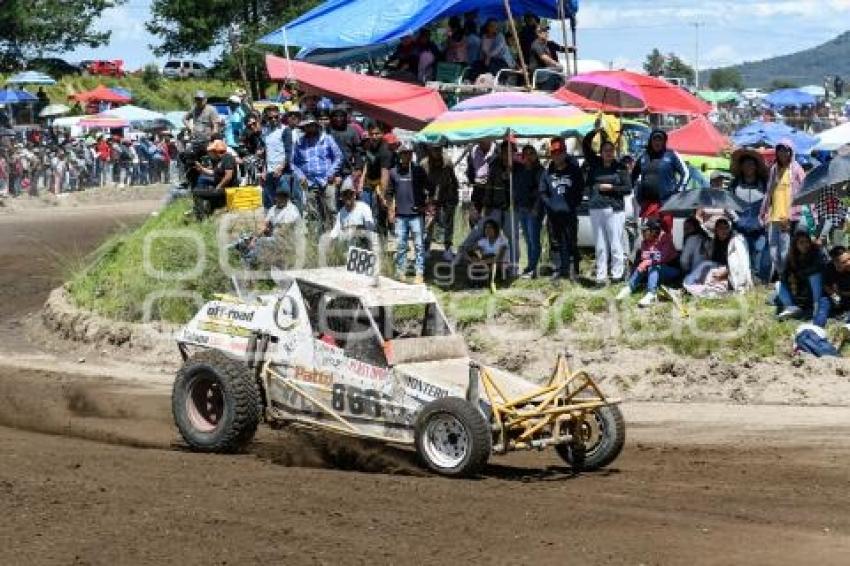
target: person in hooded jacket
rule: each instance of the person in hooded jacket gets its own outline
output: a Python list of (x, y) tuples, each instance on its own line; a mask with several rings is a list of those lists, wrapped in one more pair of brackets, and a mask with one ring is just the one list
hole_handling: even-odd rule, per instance
[(652, 131), (646, 149), (636, 162), (631, 174), (632, 185), (635, 187), (636, 199), (640, 207), (641, 218), (660, 217), (663, 226), (668, 232), (672, 232), (672, 215), (666, 214), (660, 214), (661, 207), (668, 198), (686, 187), (690, 177), (690, 173), (688, 168), (676, 152), (667, 148), (667, 135), (664, 131), (656, 129)]
[(638, 307), (649, 307), (657, 301), (657, 290), (660, 285), (672, 283), (680, 278), (680, 272), (678, 266), (678, 253), (674, 245), (672, 236), (668, 232), (664, 231), (659, 220), (653, 218), (644, 221), (642, 227), (642, 241), (636, 260), (636, 266), (627, 284), (617, 295), (617, 300), (622, 301), (632, 294), (645, 287), (645, 294), (638, 303)]
[(799, 318), (806, 312), (812, 312), (815, 320), (819, 319), (818, 307), (823, 295), (823, 277), (826, 265), (826, 257), (821, 247), (813, 241), (805, 226), (801, 225), (796, 228), (788, 254), (787, 265), (783, 272), (776, 298), (776, 303), (780, 310), (777, 316), (780, 320)]
[(752, 279), (746, 242), (742, 236), (734, 232), (731, 221), (726, 217), (721, 217), (716, 220), (714, 228), (714, 235), (708, 246), (708, 258), (694, 267), (686, 276), (684, 280), (684, 288), (694, 296), (716, 296), (730, 291), (742, 291), (752, 287)]
[(730, 170), (733, 176), (730, 189), (737, 197), (750, 204), (739, 214), (733, 225), (737, 232), (744, 236), (747, 242), (752, 263), (753, 275), (762, 281), (770, 279), (771, 264), (766, 231), (759, 218), (762, 204), (767, 186), (768, 170), (761, 155), (757, 151), (747, 148), (741, 148), (732, 153)]
[(793, 206), (793, 201), (803, 185), (805, 173), (800, 165), (794, 160), (794, 144), (789, 140), (782, 140), (776, 147), (776, 161), (770, 169), (766, 191), (759, 215), (761, 221), (767, 230), (773, 274), (782, 277), (785, 271), (790, 249), (791, 234), (800, 218), (801, 211), (799, 206)]

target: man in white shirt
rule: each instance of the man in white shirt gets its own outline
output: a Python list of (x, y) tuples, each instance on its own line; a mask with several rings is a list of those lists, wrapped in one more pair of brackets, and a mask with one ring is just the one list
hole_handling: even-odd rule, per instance
[(357, 200), (354, 180), (350, 177), (345, 180), (341, 188), (341, 196), (343, 204), (337, 215), (335, 223), (329, 235), (333, 239), (350, 239), (356, 230), (365, 230), (371, 233), (375, 230), (374, 218), (370, 207), (364, 202)]
[(268, 210), (262, 232), (255, 242), (253, 259), (258, 260), (265, 265), (281, 265), (285, 255), (297, 239), (305, 237), (300, 213), (291, 200), (291, 188), (286, 184), (278, 186), (276, 191), (274, 205)]

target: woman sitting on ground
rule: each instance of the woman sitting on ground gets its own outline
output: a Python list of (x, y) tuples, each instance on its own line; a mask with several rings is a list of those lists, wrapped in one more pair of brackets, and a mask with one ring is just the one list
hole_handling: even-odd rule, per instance
[(714, 235), (709, 246), (709, 257), (697, 265), (684, 279), (684, 288), (692, 295), (702, 297), (715, 297), (733, 291), (742, 291), (748, 289), (752, 286), (749, 257), (746, 242), (741, 235), (734, 233), (730, 220), (724, 216), (716, 220)]
[(680, 277), (680, 271), (678, 267), (678, 254), (670, 234), (662, 230), (661, 223), (657, 218), (651, 218), (644, 221), (642, 228), (642, 241), (636, 268), (633, 272), (626, 287), (617, 295), (617, 300), (623, 300), (631, 294), (636, 292), (645, 287), (647, 292), (637, 305), (640, 307), (648, 307), (657, 301), (656, 293), (659, 285), (672, 283)]
[(699, 264), (708, 259), (708, 255), (707, 251), (710, 240), (710, 238), (696, 217), (688, 217), (683, 224), (683, 243), (679, 260), (682, 273), (688, 274), (692, 272)]
[(484, 222), (483, 227), (484, 234), (468, 252), (464, 250), (469, 266), (470, 279), (478, 280), (489, 276), (494, 268), (498, 277), (502, 278), (508, 265), (507, 256), (509, 244), (507, 239), (501, 232), (499, 224), (495, 220), (489, 219)]
[(825, 265), (825, 258), (821, 247), (813, 242), (806, 227), (801, 225), (795, 232), (791, 244), (787, 264), (782, 276), (776, 298), (777, 307), (781, 309), (777, 316), (781, 320), (803, 317), (804, 313), (813, 313), (815, 319), (819, 318), (815, 311), (823, 292), (823, 276)]

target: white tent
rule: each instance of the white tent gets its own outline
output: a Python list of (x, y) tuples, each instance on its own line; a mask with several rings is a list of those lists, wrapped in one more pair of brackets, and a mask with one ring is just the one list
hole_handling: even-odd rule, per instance
[(834, 151), (846, 144), (850, 144), (850, 122), (847, 122), (831, 129), (821, 132), (818, 136), (819, 141), (812, 149), (813, 151), (817, 150)]
[(102, 116), (110, 116), (123, 119), (129, 122), (143, 122), (166, 121), (165, 115), (161, 113), (132, 105), (124, 105), (101, 113)]

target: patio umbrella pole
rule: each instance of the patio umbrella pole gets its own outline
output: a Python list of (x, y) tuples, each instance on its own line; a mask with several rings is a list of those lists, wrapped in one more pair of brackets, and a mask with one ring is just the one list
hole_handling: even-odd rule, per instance
[(511, 272), (511, 277), (516, 269), (518, 271), (518, 238), (516, 233), (515, 218), (515, 211), (513, 195), (514, 183), (513, 177), (514, 155), (509, 133), (507, 137), (507, 141), (510, 155), (509, 164), (509, 201), (510, 223), (510, 254)]
[[(515, 43), (519, 48), (520, 45), (519, 39), (510, 5), (510, 0), (504, 0), (505, 9), (507, 14), (512, 36)], [(529, 79), (528, 70), (525, 63), (523, 54), (521, 49), (518, 49), (518, 55), (524, 78), (526, 87), (531, 88), (532, 85)]]
[[(571, 34), (572, 38), (573, 57), (574, 67), (576, 74), (578, 74), (577, 42), (576, 18), (573, 14), (570, 19)], [(566, 53), (567, 57), (569, 56), (569, 53)]]

